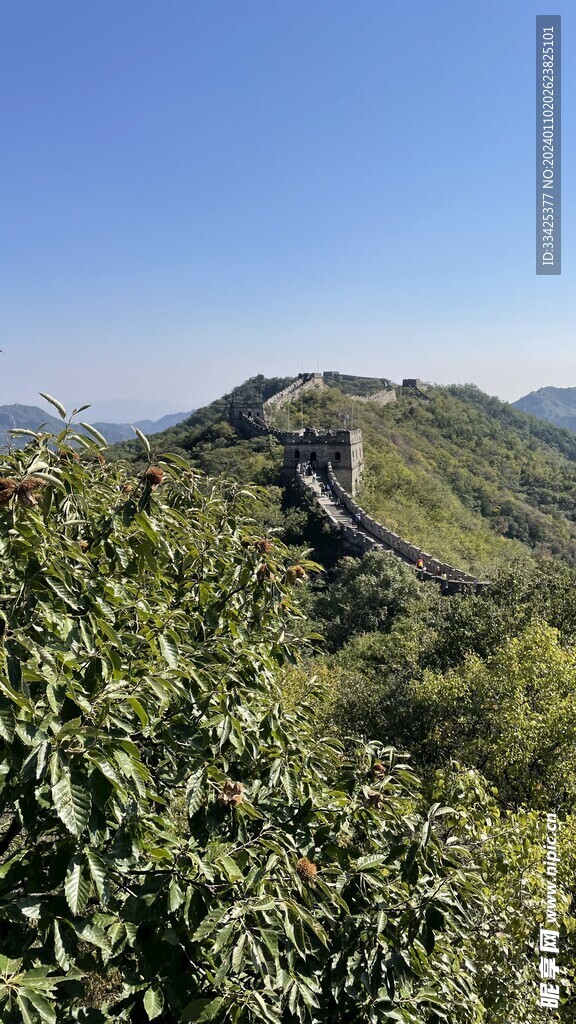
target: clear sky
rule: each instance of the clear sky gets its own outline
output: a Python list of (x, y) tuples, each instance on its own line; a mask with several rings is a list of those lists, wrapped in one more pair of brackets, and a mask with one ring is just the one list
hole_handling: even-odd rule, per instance
[[(470, 381), (510, 401), (543, 385), (576, 386), (575, 320), (575, 152), (576, 4), (567, 0), (278, 0), (3, 0), (0, 17), (0, 402), (34, 402), (39, 389), (73, 402), (121, 398), (155, 403), (157, 413), (203, 405), (252, 374), (285, 375), (319, 368), (398, 379), (413, 375), (441, 383)], [(534, 243), (535, 14), (563, 14), (563, 271), (561, 277), (536, 277)]]

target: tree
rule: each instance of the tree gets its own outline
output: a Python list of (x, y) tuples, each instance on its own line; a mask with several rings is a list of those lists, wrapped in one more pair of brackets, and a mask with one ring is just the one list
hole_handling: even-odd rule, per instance
[(576, 650), (561, 646), (558, 631), (544, 622), (531, 622), (519, 636), (508, 639), (485, 660), (471, 654), (459, 668), (439, 676), (429, 672), (411, 684), (413, 719), (418, 722), (421, 736), (420, 755), (425, 761), (437, 764), (454, 757), (478, 768), (497, 785), (504, 800), (539, 807), (572, 809), (576, 793)]
[(320, 594), (317, 604), (317, 614), (325, 624), (325, 634), (331, 649), (337, 649), (354, 635), (378, 631), (388, 631), (396, 617), (416, 609), (419, 605), (423, 607), (432, 595), (424, 590), (415, 578), (414, 570), (403, 563), (394, 555), (382, 551), (368, 552), (362, 559), (346, 557), (340, 561), (329, 589)]

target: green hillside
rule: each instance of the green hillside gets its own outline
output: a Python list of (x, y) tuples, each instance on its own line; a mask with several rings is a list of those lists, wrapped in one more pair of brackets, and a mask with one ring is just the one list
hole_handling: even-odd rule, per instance
[[(332, 378), (327, 389), (305, 393), (291, 408), (282, 407), (280, 418), (291, 422), (293, 429), (305, 424), (334, 428), (355, 422), (363, 429), (366, 471), (359, 499), (363, 507), (390, 528), (439, 557), (477, 574), (492, 575), (499, 566), (540, 556), (559, 556), (573, 564), (576, 560), (576, 438), (567, 431), (536, 420), (469, 385), (430, 389), (428, 402), (398, 388), (398, 400), (385, 406), (365, 401), (374, 385), (357, 377), (355, 389), (360, 402), (340, 388)], [(180, 451), (208, 474), (232, 476), (242, 483), (252, 481), (267, 486), (276, 509), (273, 518), (278, 519), (282, 456), (281, 447), (270, 438), (243, 439), (227, 421), (229, 395), (197, 411), (188, 420), (153, 438), (155, 451)], [(258, 377), (245, 382), (235, 393), (239, 398), (252, 400), (261, 394), (264, 400), (290, 380)], [(134, 444), (114, 447), (115, 456), (140, 457)]]
[(534, 420), (470, 385), (430, 389), (428, 402), (400, 390), (397, 402), (384, 406), (374, 403), (358, 403), (334, 389), (304, 395), (304, 418), (309, 422), (333, 427), (342, 426), (345, 414), (363, 429), (366, 470), (359, 501), (366, 510), (395, 531), (429, 551), (474, 572), (490, 572), (503, 563), (528, 557), (531, 550), (540, 555), (560, 555), (573, 563), (576, 556), (576, 439), (564, 430)]

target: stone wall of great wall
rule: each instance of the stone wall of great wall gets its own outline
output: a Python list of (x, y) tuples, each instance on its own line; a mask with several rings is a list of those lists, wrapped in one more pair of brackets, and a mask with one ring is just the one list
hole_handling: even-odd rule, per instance
[(280, 405), (286, 401), (290, 400), (308, 390), (315, 388), (323, 388), (324, 386), (322, 373), (301, 373), (293, 382), (286, 387), (269, 398), (264, 404), (264, 409)]
[[(353, 477), (349, 471), (359, 453), (363, 464), (361, 430), (352, 431), (321, 432), (309, 427), (305, 431), (293, 432), (276, 430), (267, 423), (266, 409), (292, 400), (309, 388), (322, 386), (322, 374), (300, 374), (296, 380), (259, 406), (249, 408), (231, 406), (231, 421), (248, 436), (273, 436), (285, 447), (284, 472), (296, 480), (299, 488), (328, 522), (331, 530), (340, 537), (344, 550), (360, 557), (368, 551), (385, 550), (415, 567), (421, 559), (426, 569), (417, 571), (420, 579), (438, 584), (445, 594), (466, 590), (480, 591), (489, 584), (434, 557), (380, 524), (361, 508), (336, 475), (344, 476), (351, 490), (355, 491), (362, 465)], [(422, 398), (429, 399), (421, 390), (421, 381), (411, 379), (403, 381), (403, 387)], [(312, 452), (317, 473), (307, 475), (302, 471)], [(339, 457), (346, 452), (343, 462), (336, 468), (331, 461), (336, 449)], [(376, 394), (369, 400), (380, 401)]]

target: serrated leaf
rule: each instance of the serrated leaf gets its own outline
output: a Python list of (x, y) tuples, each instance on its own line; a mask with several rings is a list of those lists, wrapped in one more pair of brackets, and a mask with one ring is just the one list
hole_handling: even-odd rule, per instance
[(66, 419), (67, 412), (65, 408), (58, 400), (46, 393), (39, 392), (39, 395), (43, 398), (57, 410), (62, 419)]
[(36, 471), (35, 476), (45, 481), (60, 490), (66, 493), (66, 489), (62, 480), (51, 473), (44, 471)]
[(32, 1010), (27, 998), (22, 992), (18, 992), (16, 997), (18, 1006), (20, 1010), (24, 1024), (37, 1024), (38, 1019), (36, 1015)]
[(169, 895), (168, 902), (170, 911), (175, 912), (182, 904), (185, 898), (183, 893), (175, 879), (171, 879), (169, 886)]
[(76, 611), (81, 611), (80, 607), (77, 602), (74, 595), (63, 582), (62, 580), (52, 576), (46, 576), (46, 582), (51, 589), (71, 608)]
[(109, 897), (109, 890), (107, 878), (107, 870), (106, 865), (100, 856), (93, 849), (86, 849), (86, 858), (89, 866), (90, 872), (101, 900), (106, 903)]
[(224, 855), (219, 857), (216, 863), (221, 866), (224, 873), (230, 882), (240, 881), (244, 877), (242, 871), (232, 858), (228, 855)]
[(64, 770), (52, 788), (52, 793), (56, 810), (61, 820), (73, 835), (79, 837), (87, 824), (91, 810), (91, 794), (84, 784), (84, 779), (76, 773), (70, 773)]
[(41, 900), (34, 896), (27, 896), (16, 901), (16, 904), (24, 916), (32, 920), (39, 920), (42, 909), (42, 904)]
[(242, 964), (244, 956), (244, 950), (246, 942), (246, 933), (243, 933), (234, 948), (232, 955), (232, 968), (234, 972), (238, 973)]
[(54, 946), (55, 958), (59, 966), (65, 971), (69, 970), (71, 963), (70, 957), (66, 951), (62, 937), (59, 923), (56, 919), (54, 922)]
[(164, 1004), (164, 997), (162, 992), (158, 987), (154, 986), (148, 989), (144, 996), (144, 1007), (150, 1021), (158, 1017), (162, 1011)]
[(111, 952), (111, 947), (109, 938), (101, 927), (93, 924), (88, 920), (83, 922), (70, 922), (74, 928), (79, 937), (109, 953)]
[(7, 744), (11, 744), (14, 737), (15, 721), (12, 706), (8, 700), (0, 695), (0, 736)]
[(216, 927), (219, 922), (229, 911), (229, 907), (222, 907), (207, 914), (192, 936), (192, 941), (199, 941), (207, 937)]
[(200, 807), (204, 801), (205, 792), (204, 783), (204, 768), (202, 767), (195, 772), (189, 779), (186, 792), (188, 804), (188, 813), (191, 818)]
[(40, 993), (31, 989), (26, 989), (26, 997), (40, 1015), (42, 1019), (47, 1024), (56, 1024), (56, 1016), (53, 1004), (49, 1003), (47, 999)]
[(67, 902), (73, 914), (77, 916), (82, 914), (87, 902), (90, 891), (90, 885), (82, 870), (82, 865), (80, 856), (77, 853), (71, 860), (68, 865), (64, 886), (64, 890)]
[(128, 696), (127, 701), (135, 712), (140, 720), (142, 727), (146, 728), (149, 722), (148, 716), (141, 702), (135, 696)]
[(172, 639), (163, 634), (159, 635), (159, 644), (163, 655), (169, 667), (174, 668), (178, 666), (178, 648)]

